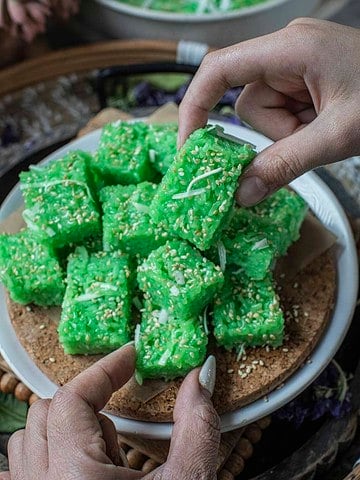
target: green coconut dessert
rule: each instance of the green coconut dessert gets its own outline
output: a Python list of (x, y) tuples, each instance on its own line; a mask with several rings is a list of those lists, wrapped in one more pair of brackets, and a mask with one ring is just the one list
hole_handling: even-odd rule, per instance
[(78, 247), (74, 254), (70, 255), (68, 263), (66, 280), (67, 286), (62, 306), (61, 319), (58, 329), (60, 342), (67, 354), (89, 354), (106, 353), (120, 347), (131, 340), (132, 333), (131, 318), (131, 305), (133, 282), (128, 256), (118, 251), (89, 254), (84, 247)]
[(38, 238), (29, 230), (23, 230), (15, 234), (4, 234), (0, 235), (0, 280), (7, 289), (12, 300), (21, 304), (28, 304), (33, 303), (37, 305), (44, 306), (61, 305), (65, 291), (64, 274), (61, 268), (54, 249), (52, 246)]
[(272, 267), (279, 256), (285, 255), (289, 247), (299, 238), (301, 225), (308, 211), (308, 207), (302, 198), (292, 191), (283, 188), (256, 206), (244, 209), (236, 207), (233, 211), (231, 222), (224, 231), (220, 241), (209, 252), (209, 257), (215, 261), (216, 257), (230, 265), (237, 265), (247, 277), (257, 280), (264, 278)]
[(91, 156), (84, 152), (74, 151), (69, 153), (62, 158), (40, 167), (36, 166), (31, 167), (29, 171), (20, 173), (20, 188), (23, 195), (25, 207), (23, 217), (29, 229), (41, 238), (45, 239), (55, 247), (59, 248), (74, 243), (78, 243), (89, 237), (95, 237), (101, 232), (101, 219), (93, 184), (93, 178), (90, 170)]
[(165, 123), (163, 124), (153, 124), (148, 126), (148, 137), (149, 157), (154, 167), (160, 174), (164, 175), (172, 163), (177, 152), (177, 138), (178, 126), (174, 123)]
[(141, 325), (136, 326), (135, 345), (137, 351), (136, 366), (136, 376), (139, 382), (147, 378), (163, 378), (167, 380), (184, 376), (191, 370), (204, 362), (205, 358), (208, 339), (202, 323), (197, 316), (193, 317), (180, 318), (166, 310), (154, 307), (152, 303), (147, 302), (142, 317)]
[(153, 250), (164, 244), (169, 237), (168, 233), (155, 225), (152, 221), (149, 214), (149, 206), (157, 190), (157, 185), (147, 182), (143, 182), (137, 185), (119, 186), (121, 185), (106, 187), (100, 191), (100, 195), (103, 211), (103, 240), (104, 250), (115, 250), (119, 249), (133, 256), (146, 257)]
[(217, 291), (221, 289), (224, 281), (223, 275), (219, 267), (215, 265), (204, 257), (195, 249), (184, 241), (172, 240), (155, 250), (139, 265), (137, 279), (140, 288), (152, 302), (168, 310), (181, 319), (197, 316), (212, 299)]
[(284, 333), (284, 317), (279, 303), (279, 299), (274, 287), (274, 281), (269, 273), (264, 279), (256, 281), (248, 279), (235, 272), (227, 272), (224, 288), (221, 293), (216, 295), (213, 314), (214, 335), (218, 344), (228, 349), (242, 349), (248, 347), (263, 346), (268, 345), (276, 348), (282, 344)]
[(250, 145), (235, 142), (216, 127), (209, 126), (192, 133), (176, 156), (174, 161), (160, 183), (158, 190), (150, 206), (150, 214), (154, 222), (173, 235), (187, 240), (201, 250), (205, 250), (218, 240), (229, 219), (234, 203), (234, 194), (238, 184), (238, 177), (255, 156), (255, 152)]
[(107, 185), (122, 184), (120, 185), (136, 184), (145, 181), (152, 181), (157, 174), (150, 161), (149, 149), (147, 141), (148, 125), (142, 122), (134, 122), (118, 121), (105, 125), (102, 131), (97, 152), (93, 160), (92, 166), (98, 177)]

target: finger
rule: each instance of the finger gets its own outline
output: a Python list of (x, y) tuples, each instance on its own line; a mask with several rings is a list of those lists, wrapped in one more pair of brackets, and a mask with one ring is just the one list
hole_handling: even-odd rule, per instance
[(103, 358), (57, 391), (50, 405), (48, 419), (48, 428), (47, 432), (49, 443), (49, 456), (52, 451), (56, 452), (62, 444), (67, 449), (70, 445), (79, 449), (88, 445), (89, 438), (93, 438), (93, 444), (99, 446), (102, 442), (102, 432), (96, 416), (97, 412), (103, 408), (110, 398), (113, 392), (117, 390), (127, 382), (134, 371), (135, 357), (135, 348), (131, 345), (127, 345)]
[(50, 399), (38, 400), (29, 409), (27, 418), (26, 427), (24, 435), (24, 461), (28, 474), (29, 478), (37, 479), (40, 473), (46, 471), (48, 467), (47, 425), (47, 421)]
[(100, 411), (110, 399), (111, 395), (126, 383), (133, 374), (135, 362), (135, 348), (131, 345), (127, 345), (101, 359), (89, 368), (84, 371), (67, 384), (61, 389), (64, 395), (71, 395), (80, 397), (86, 403), (96, 412)]
[(11, 480), (27, 480), (25, 475), (25, 471), (23, 461), (23, 452), (24, 434), (24, 430), (19, 430), (10, 437), (8, 444), (8, 456), (9, 470), (11, 473)]
[(10, 473), (9, 471), (3, 471), (5, 472), (0, 472), (0, 480), (11, 480)]
[(254, 205), (279, 188), (287, 184), (305, 172), (315, 167), (344, 159), (351, 155), (356, 143), (356, 134), (355, 129), (349, 126), (346, 119), (341, 113), (341, 109), (334, 105), (332, 111), (324, 111), (309, 125), (297, 131), (293, 134), (275, 143), (257, 155), (254, 161), (239, 180), (240, 185), (236, 195), (237, 202), (244, 206)]
[[(241, 119), (250, 125), (255, 129), (274, 140), (278, 140), (293, 133), (306, 122), (307, 123), (315, 118), (316, 114), (310, 99), (308, 104), (303, 101), (299, 101), (272, 88), (262, 81), (258, 81), (246, 86), (239, 97), (236, 103), (235, 108)], [(310, 116), (304, 113), (310, 110), (314, 113)]]
[[(294, 51), (299, 51), (298, 39), (291, 29), (283, 29), (268, 35), (245, 41), (207, 54), (204, 58), (185, 95), (179, 109), (179, 145), (182, 145), (187, 137), (192, 131), (205, 125), (208, 118), (208, 112), (215, 106), (227, 89), (236, 86), (242, 86), (260, 80), (279, 77), (287, 78), (294, 73), (299, 81), (300, 75), (299, 70), (303, 68), (301, 61), (294, 55)], [(284, 77), (283, 72), (287, 73)]]
[(200, 372), (207, 380), (207, 390), (199, 384), (199, 369), (192, 371), (185, 379), (178, 394), (174, 411), (174, 426), (169, 455), (168, 459), (164, 468), (164, 478), (180, 478), (184, 479), (201, 478), (216, 478), (216, 470), (217, 456), (220, 440), (220, 420), (212, 404), (209, 391), (213, 390), (215, 378), (215, 358), (210, 356)]
[(124, 466), (122, 460), (120, 453), (120, 449), (118, 444), (117, 435), (116, 429), (114, 424), (109, 418), (102, 414), (96, 414), (102, 431), (102, 436), (104, 440), (106, 447), (106, 454), (114, 465), (120, 466)]
[[(135, 480), (144, 478), (144, 473), (140, 471), (132, 470), (122, 467), (118, 467), (111, 465), (106, 471), (106, 480)], [(89, 471), (87, 476), (82, 476), (78, 478), (95, 478), (104, 479), (104, 465), (92, 465)]]

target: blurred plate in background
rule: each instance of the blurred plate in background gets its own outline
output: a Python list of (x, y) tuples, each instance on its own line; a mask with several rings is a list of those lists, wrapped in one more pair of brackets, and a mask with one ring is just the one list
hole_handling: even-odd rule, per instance
[(311, 16), (319, 18), (327, 18), (341, 9), (349, 0), (269, 0), (253, 7), (247, 7), (231, 12), (195, 15), (162, 12), (130, 6), (115, 0), (88, 0), (83, 2), (80, 15), (76, 21), (75, 29), (90, 39), (103, 38), (141, 38), (196, 41), (219, 47), (235, 43), (250, 38), (272, 32), (284, 26), (294, 18), (302, 16)]

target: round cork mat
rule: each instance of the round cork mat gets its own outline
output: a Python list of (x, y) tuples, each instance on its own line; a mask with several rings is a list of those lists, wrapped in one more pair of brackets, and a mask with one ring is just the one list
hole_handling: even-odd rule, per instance
[[(336, 271), (331, 250), (327, 250), (289, 281), (285, 278), (278, 278), (279, 293), (286, 318), (286, 339), (282, 347), (277, 349), (267, 348), (254, 348), (246, 350), (246, 355), (239, 358), (234, 354), (213, 345), (209, 349), (217, 357), (217, 379), (213, 401), (219, 413), (224, 413), (234, 410), (259, 398), (275, 388), (281, 388), (282, 383), (305, 362), (312, 360), (308, 358), (326, 326), (332, 309), (336, 285)], [(64, 384), (84, 369), (95, 362), (100, 356), (65, 355), (58, 341), (57, 326), (59, 311), (32, 306), (25, 306), (17, 304), (8, 299), (8, 309), (11, 320), (20, 341), (36, 364), (51, 380), (60, 385)], [(106, 409), (115, 415), (142, 420), (163, 422), (172, 420), (172, 413), (181, 380), (166, 383), (161, 381), (145, 381), (141, 389), (132, 378), (121, 390), (114, 393)]]

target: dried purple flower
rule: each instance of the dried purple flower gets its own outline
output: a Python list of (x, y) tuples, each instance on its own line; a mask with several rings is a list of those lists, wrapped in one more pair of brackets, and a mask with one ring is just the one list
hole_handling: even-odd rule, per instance
[(346, 377), (343, 371), (337, 362), (334, 360), (324, 371), (313, 383), (313, 384), (298, 397), (277, 411), (274, 415), (280, 420), (285, 420), (291, 422), (295, 428), (299, 428), (306, 419), (314, 421), (328, 415), (337, 418), (341, 418), (351, 412), (351, 395), (348, 389), (348, 385)]

